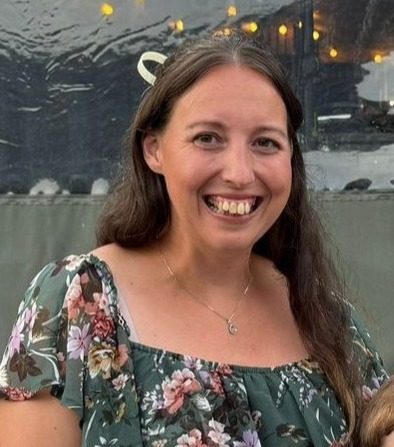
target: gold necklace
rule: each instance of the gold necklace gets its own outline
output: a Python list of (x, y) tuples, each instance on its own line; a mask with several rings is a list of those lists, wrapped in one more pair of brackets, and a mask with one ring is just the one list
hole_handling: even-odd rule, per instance
[(204, 306), (223, 320), (227, 323), (228, 332), (232, 335), (236, 335), (238, 331), (237, 326), (233, 323), (233, 319), (235, 316), (241, 303), (245, 297), (249, 289), (252, 282), (252, 274), (253, 273), (249, 272), (249, 279), (247, 284), (236, 304), (232, 313), (228, 318), (223, 315), (202, 299), (194, 294), (186, 288), (176, 275), (170, 266), (162, 250), (160, 242), (158, 242), (159, 249), (161, 256), (162, 261), (169, 273), (178, 286), (194, 299)]

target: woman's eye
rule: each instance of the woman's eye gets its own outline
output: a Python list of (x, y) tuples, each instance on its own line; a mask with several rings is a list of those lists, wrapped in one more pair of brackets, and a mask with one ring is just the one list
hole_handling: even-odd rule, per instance
[(269, 138), (260, 138), (256, 140), (255, 139), (254, 146), (255, 146), (259, 149), (265, 150), (268, 151), (274, 151), (279, 149), (279, 144), (273, 140)]
[(219, 143), (219, 139), (214, 135), (210, 134), (201, 134), (194, 137), (194, 143), (198, 145), (208, 147), (217, 145)]

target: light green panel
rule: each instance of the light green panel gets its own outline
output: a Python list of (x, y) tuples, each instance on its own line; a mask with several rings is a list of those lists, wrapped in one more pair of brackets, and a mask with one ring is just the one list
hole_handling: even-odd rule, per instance
[[(62, 197), (36, 197), (2, 196), (0, 203), (0, 352), (4, 349), (20, 301), (29, 281), (46, 262), (64, 257), (66, 254), (87, 252), (94, 247), (94, 233), (97, 216), (102, 207), (104, 199), (100, 197), (84, 196)], [(352, 289), (359, 297), (359, 307), (366, 307), (364, 317), (390, 372), (394, 372), (394, 350), (392, 346), (394, 333), (394, 193), (320, 193), (313, 199), (341, 254), (342, 260), (341, 268), (347, 273)]]

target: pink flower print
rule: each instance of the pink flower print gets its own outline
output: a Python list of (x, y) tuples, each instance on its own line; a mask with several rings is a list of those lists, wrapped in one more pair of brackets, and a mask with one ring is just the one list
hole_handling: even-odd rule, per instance
[(65, 300), (67, 307), (69, 318), (75, 320), (78, 316), (81, 310), (84, 306), (84, 302), (82, 294), (82, 290), (80, 284), (75, 280), (77, 277), (74, 280), (71, 284), (69, 288), (66, 293)]
[(98, 310), (95, 316), (93, 323), (94, 330), (93, 331), (93, 336), (97, 336), (104, 339), (113, 335), (115, 331), (115, 325), (113, 320), (111, 316), (107, 316), (104, 310)]
[(33, 394), (29, 391), (24, 388), (7, 387), (4, 391), (6, 396), (7, 396), (8, 400), (15, 401), (22, 401), (31, 398)]
[(127, 345), (123, 344), (119, 344), (115, 354), (115, 363), (117, 368), (119, 369), (127, 362), (128, 358), (128, 350)]
[(71, 255), (65, 258), (65, 269), (68, 271), (72, 271), (78, 268), (87, 257), (88, 256), (83, 256)]
[(209, 381), (210, 381), (210, 385), (215, 394), (222, 396), (224, 396), (224, 390), (221, 376), (228, 376), (232, 374), (232, 370), (229, 365), (224, 364), (220, 364), (217, 370), (217, 371), (210, 372)]
[(129, 379), (129, 376), (126, 374), (121, 374), (116, 377), (116, 378), (112, 380), (112, 383), (117, 391), (119, 391), (123, 389)]
[(90, 324), (85, 324), (81, 330), (78, 326), (71, 326), (69, 332), (69, 336), (67, 346), (67, 352), (70, 353), (70, 359), (79, 359), (83, 360), (85, 354), (87, 354), (90, 343), (92, 337), (88, 333)]
[(219, 446), (224, 447), (228, 447), (227, 441), (231, 439), (230, 435), (224, 432), (225, 425), (213, 419), (211, 419), (208, 425), (213, 429), (209, 431), (208, 436), (211, 440)]
[(227, 376), (231, 375), (233, 372), (230, 366), (226, 364), (220, 364), (217, 370), (218, 373), (222, 375)]
[(210, 385), (215, 394), (219, 395), (220, 396), (224, 396), (224, 391), (220, 376), (218, 372), (215, 371), (210, 373)]
[(24, 340), (25, 336), (23, 333), (24, 327), (25, 325), (23, 316), (17, 319), (17, 321), (13, 327), (10, 339), (9, 346), (8, 344), (9, 356), (12, 357), (16, 351), (18, 354), (20, 351), (20, 347), (22, 343)]
[(193, 429), (187, 434), (183, 435), (177, 439), (177, 446), (175, 447), (208, 447), (207, 445), (203, 443), (202, 438), (202, 433), (197, 429)]
[(178, 370), (174, 371), (170, 379), (167, 378), (162, 385), (164, 401), (164, 406), (170, 414), (176, 413), (183, 404), (186, 395), (191, 395), (201, 390), (201, 385), (195, 378), (194, 374), (188, 369), (184, 368), (182, 371)]

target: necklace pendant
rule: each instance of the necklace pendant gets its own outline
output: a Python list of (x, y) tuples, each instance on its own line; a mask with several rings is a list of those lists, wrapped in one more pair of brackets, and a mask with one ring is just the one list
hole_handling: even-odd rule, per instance
[(231, 322), (229, 321), (227, 322), (228, 326), (228, 330), (231, 335), (236, 335), (238, 331), (238, 328)]

